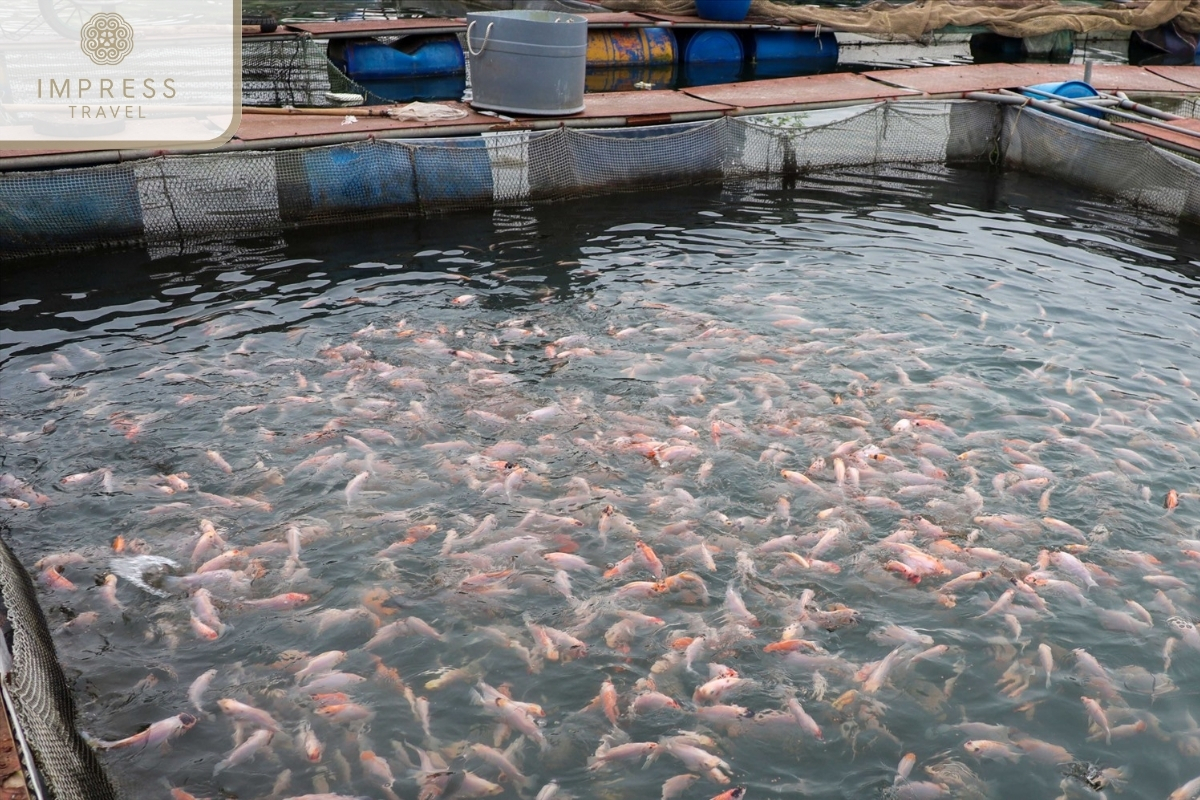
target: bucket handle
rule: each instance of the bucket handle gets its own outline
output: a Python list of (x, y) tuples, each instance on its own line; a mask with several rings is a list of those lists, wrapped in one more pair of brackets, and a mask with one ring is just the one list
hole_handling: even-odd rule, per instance
[(471, 43), (472, 30), (477, 20), (472, 20), (468, 25), (466, 36), (467, 49), (472, 56), (479, 56), (483, 53), (491, 34), (494, 24), (495, 23), (489, 22), (485, 31), (485, 35), (482, 43), (478, 51), (473, 50)]

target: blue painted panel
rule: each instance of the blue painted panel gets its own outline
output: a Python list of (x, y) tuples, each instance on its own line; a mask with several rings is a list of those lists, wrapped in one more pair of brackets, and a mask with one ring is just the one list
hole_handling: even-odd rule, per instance
[(372, 143), (358, 143), (350, 145), (299, 150), (299, 165), (305, 177), (312, 215), (367, 209), (397, 208), (417, 205), (411, 160), (404, 151)]
[(0, 176), (0, 250), (11, 252), (27, 251), (47, 247), (62, 249), (63, 245), (129, 241), (143, 238), (144, 230), (134, 171), (128, 164), (109, 167), (91, 167), (86, 169), (20, 173)]
[(423, 211), (440, 206), (490, 204), (493, 197), (493, 182), (490, 158), (484, 140), (480, 138), (438, 140), (416, 145), (407, 145), (413, 150), (419, 199)]

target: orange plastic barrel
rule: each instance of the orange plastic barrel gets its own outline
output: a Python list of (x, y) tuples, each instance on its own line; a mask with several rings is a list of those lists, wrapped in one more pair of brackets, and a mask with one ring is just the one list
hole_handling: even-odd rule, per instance
[(602, 66), (633, 66), (674, 64), (676, 60), (676, 46), (674, 34), (666, 28), (649, 27), (645, 28), (606, 29), (588, 29), (587, 67)]

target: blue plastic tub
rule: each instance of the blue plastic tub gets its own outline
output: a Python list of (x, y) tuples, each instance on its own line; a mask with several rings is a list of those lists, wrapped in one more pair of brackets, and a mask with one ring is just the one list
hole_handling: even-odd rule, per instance
[(744, 61), (745, 52), (739, 37), (733, 33), (725, 30), (704, 30), (688, 35), (684, 40), (681, 36), (682, 54), (682, 63), (689, 65), (718, 64), (740, 64)]
[(752, 0), (695, 0), (697, 14), (700, 18), (709, 20), (733, 22), (739, 22), (745, 19), (749, 11)]
[(775, 76), (813, 74), (833, 69), (837, 65), (839, 49), (836, 37), (832, 32), (825, 32), (819, 36), (809, 33), (790, 31), (754, 31), (746, 34), (747, 52), (756, 65), (756, 74)]
[[(1070, 99), (1098, 98), (1099, 94), (1094, 87), (1082, 81), (1068, 81), (1033, 85), (1028, 88)], [(1069, 104), (1063, 104), (1066, 108), (1100, 119), (1104, 118), (1104, 112), (1098, 109), (1086, 108)], [(1022, 93), (1034, 99), (1046, 101), (1053, 99), (1029, 91)]]
[(331, 41), (329, 48), (329, 59), (342, 71), (353, 79), (372, 80), (386, 80), (400, 78), (414, 78), (456, 74), (465, 72), (465, 60), (463, 51), (457, 36), (435, 36), (431, 37), (409, 36), (390, 44), (369, 40)]

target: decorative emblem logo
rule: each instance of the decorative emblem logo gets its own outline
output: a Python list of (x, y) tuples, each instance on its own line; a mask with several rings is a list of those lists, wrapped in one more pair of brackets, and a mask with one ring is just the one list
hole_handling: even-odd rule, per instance
[(81, 49), (96, 65), (114, 65), (119, 63), (133, 50), (133, 29), (118, 13), (102, 12), (94, 14), (81, 28)]

